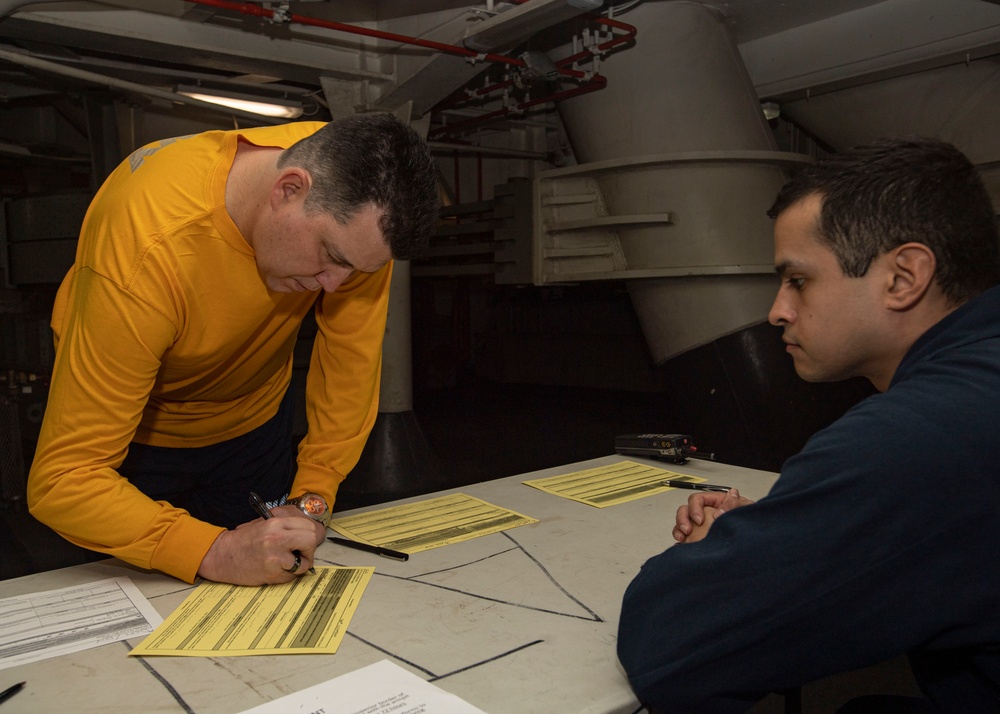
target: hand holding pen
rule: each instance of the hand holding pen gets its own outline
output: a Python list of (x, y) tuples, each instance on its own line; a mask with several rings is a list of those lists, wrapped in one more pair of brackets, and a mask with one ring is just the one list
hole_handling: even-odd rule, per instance
[[(272, 518), (273, 514), (264, 501), (255, 492), (250, 492), (249, 497), (251, 505), (258, 514), (266, 520)], [(302, 557), (300, 550), (296, 549), (290, 552), (294, 557), (294, 561), (290, 568), (282, 568), (287, 572), (295, 574), (300, 569)], [(309, 572), (313, 574), (316, 572), (314, 567), (310, 567)]]
[[(315, 550), (322, 541), (321, 525), (311, 519), (284, 512), (293, 508), (283, 508), (280, 513), (276, 511), (273, 518), (249, 520), (233, 529), (221, 531), (202, 559), (197, 571), (199, 577), (216, 582), (251, 586), (286, 583), (304, 574), (303, 565), (311, 565)], [(298, 566), (293, 574), (289, 569), (295, 566), (294, 550), (299, 550)]]

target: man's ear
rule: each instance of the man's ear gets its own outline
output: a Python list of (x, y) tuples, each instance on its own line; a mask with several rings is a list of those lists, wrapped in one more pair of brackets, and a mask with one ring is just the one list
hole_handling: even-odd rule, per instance
[(276, 208), (285, 203), (292, 203), (298, 201), (304, 201), (311, 186), (311, 175), (305, 169), (298, 167), (288, 167), (282, 169), (272, 185), (270, 196), (272, 207)]
[(910, 242), (897, 247), (885, 256), (887, 260), (888, 276), (886, 295), (888, 308), (895, 310), (906, 310), (920, 301), (934, 282), (936, 271), (936, 259), (932, 250), (922, 243)]

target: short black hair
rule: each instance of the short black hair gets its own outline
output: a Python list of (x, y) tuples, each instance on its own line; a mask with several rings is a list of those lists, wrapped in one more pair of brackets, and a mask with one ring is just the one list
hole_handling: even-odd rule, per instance
[(951, 305), (960, 304), (1000, 282), (1000, 238), (996, 214), (980, 175), (968, 158), (952, 144), (929, 137), (885, 138), (824, 159), (799, 171), (781, 190), (768, 213), (773, 219), (793, 204), (811, 195), (820, 195), (822, 204), (817, 230), (819, 240), (833, 251), (845, 276), (862, 277), (876, 257), (908, 242), (920, 242), (932, 250), (937, 260), (936, 281)]
[(379, 226), (394, 258), (405, 261), (426, 247), (437, 219), (439, 202), (436, 168), (428, 146), (417, 132), (390, 113), (378, 112), (352, 115), (335, 119), (313, 134), (297, 142), (282, 153), (278, 161), (278, 167), (299, 166), (310, 172), (314, 183), (305, 203), (307, 209), (326, 213), (345, 224), (362, 208), (372, 205), (383, 211)]

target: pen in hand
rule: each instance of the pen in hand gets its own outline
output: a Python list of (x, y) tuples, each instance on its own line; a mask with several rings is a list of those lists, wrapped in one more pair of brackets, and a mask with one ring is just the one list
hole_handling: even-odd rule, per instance
[[(274, 516), (263, 500), (254, 492), (250, 492), (249, 499), (252, 506), (259, 516), (266, 520)], [(301, 559), (301, 555), (300, 551), (296, 549), (291, 552), (296, 558), (294, 569), (296, 568)], [(310, 567), (309, 572), (314, 575), (316, 572), (314, 567)]]

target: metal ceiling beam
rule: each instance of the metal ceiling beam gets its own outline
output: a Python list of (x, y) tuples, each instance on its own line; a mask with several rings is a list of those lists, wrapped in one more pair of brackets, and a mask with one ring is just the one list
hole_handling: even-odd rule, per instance
[[(25, 40), (79, 48), (85, 51), (114, 54), (137, 61), (167, 62), (241, 74), (262, 74), (319, 87), (322, 75), (375, 82), (390, 82), (393, 76), (360, 67), (359, 40), (308, 27), (280, 28), (280, 32), (249, 32), (236, 28), (125, 8), (113, 8), (95, 3), (86, 10), (42, 8), (19, 13), (4, 20), (1, 26), (4, 38), (12, 41)], [(0, 0), (9, 4), (21, 0)]]
[(738, 47), (760, 99), (788, 101), (989, 56), (1000, 53), (1000, 6), (969, 0), (888, 0), (880, 3), (744, 43)]

